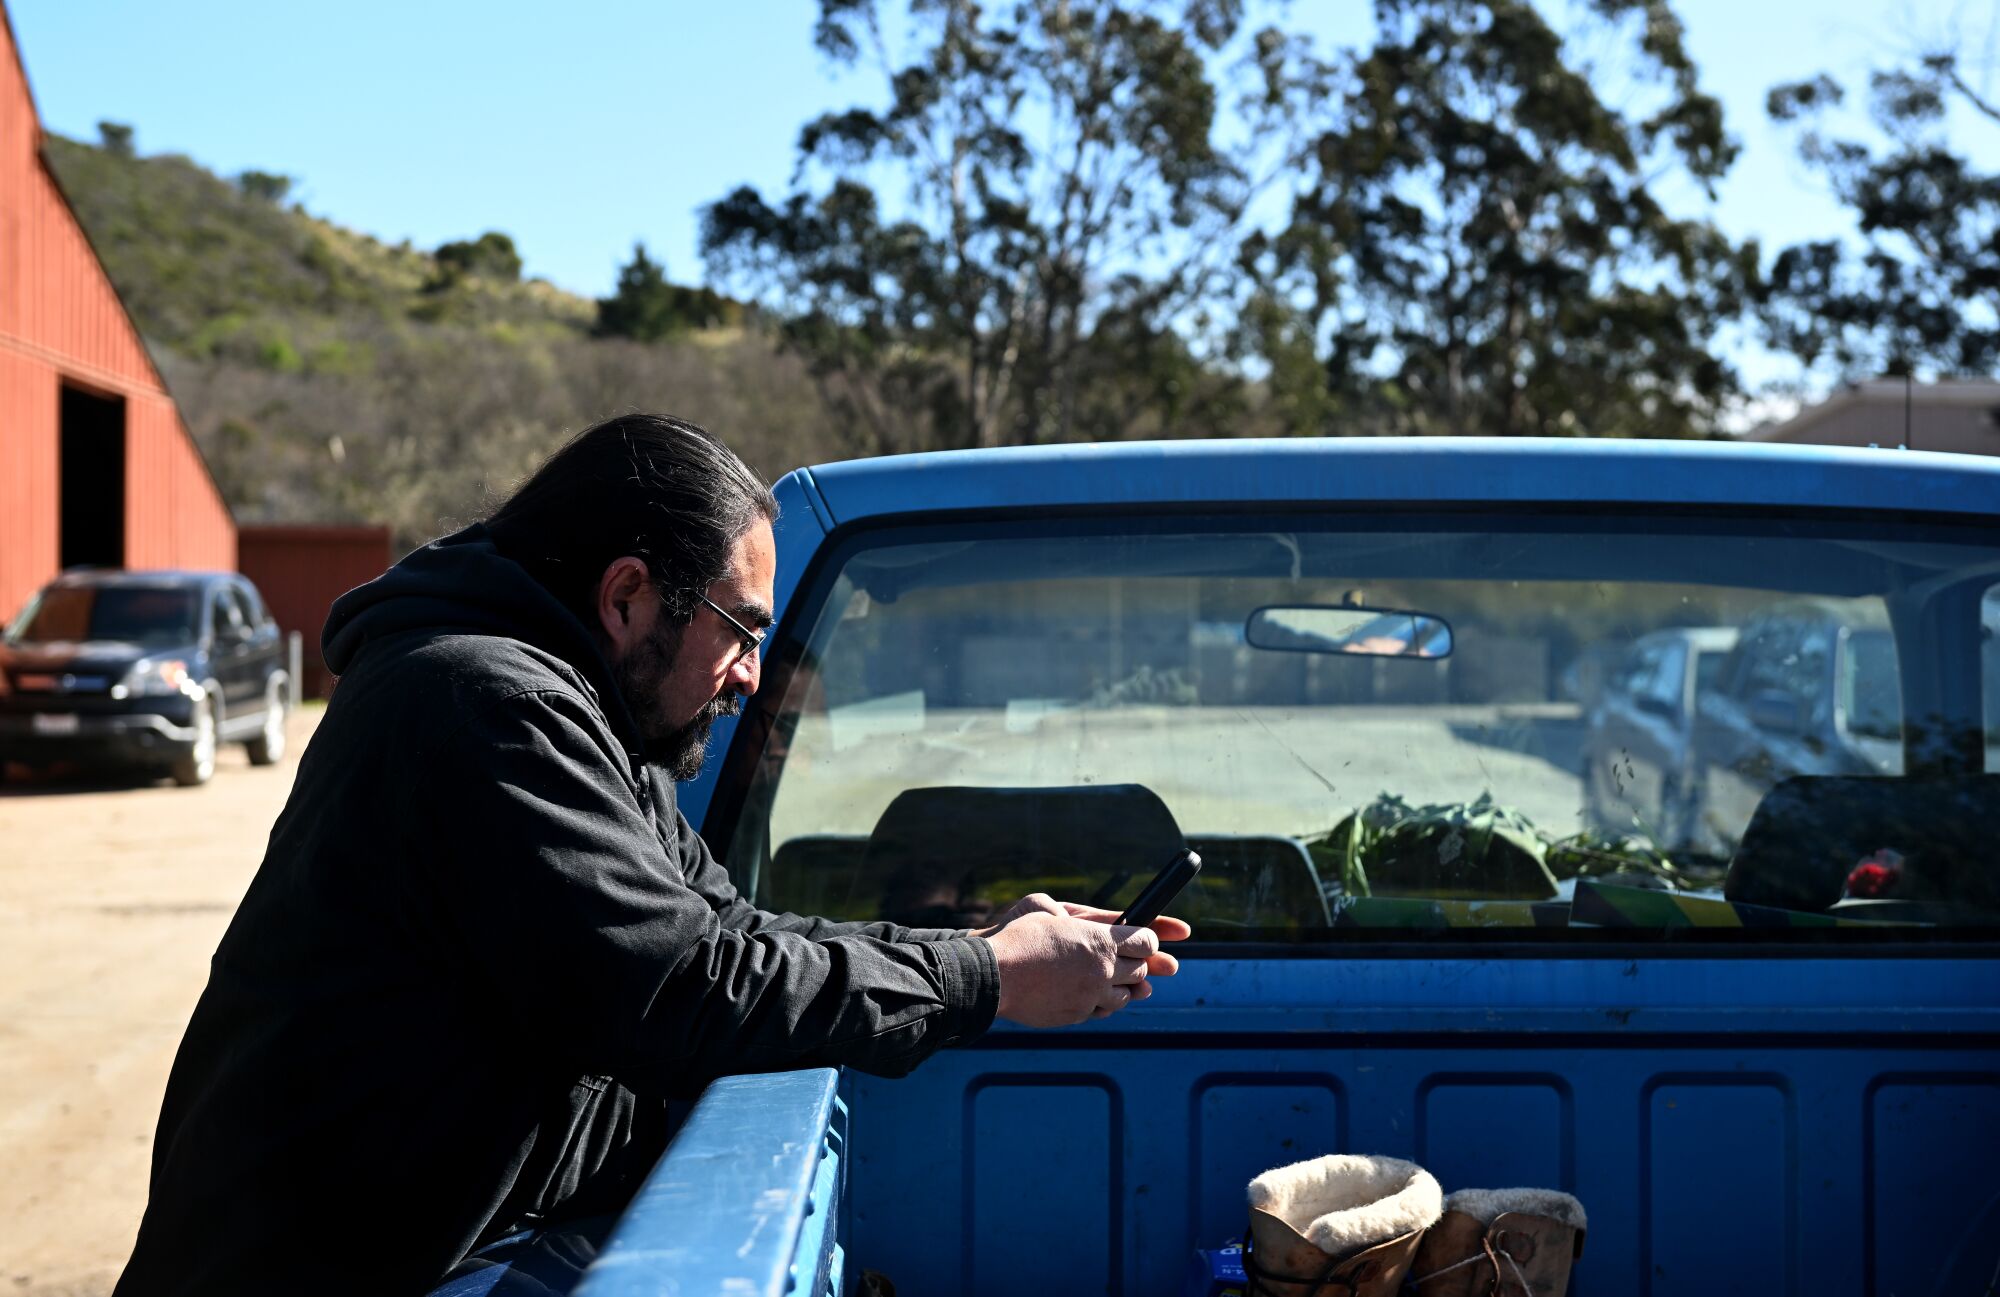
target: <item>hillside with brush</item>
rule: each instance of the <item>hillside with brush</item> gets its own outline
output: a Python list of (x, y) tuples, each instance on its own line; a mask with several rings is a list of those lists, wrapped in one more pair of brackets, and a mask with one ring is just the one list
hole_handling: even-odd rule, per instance
[(669, 284), (641, 251), (606, 305), (521, 276), (521, 259), (508, 236), (495, 232), (428, 250), (387, 244), (306, 211), (290, 200), (287, 178), (257, 171), (226, 180), (182, 155), (139, 156), (120, 127), (110, 126), (97, 146), (51, 135), (45, 154), (164, 374), (228, 501), (241, 521), (385, 522), (409, 546), (476, 516), (566, 435), (599, 416), (634, 407), (669, 410), (717, 429), (763, 471), (774, 473), (841, 451), (816, 432), (819, 405), (811, 380), (738, 306), (705, 290)]

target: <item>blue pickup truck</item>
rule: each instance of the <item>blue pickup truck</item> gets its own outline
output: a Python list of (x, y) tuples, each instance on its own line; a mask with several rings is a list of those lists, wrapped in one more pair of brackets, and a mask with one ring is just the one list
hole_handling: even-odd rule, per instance
[[(1069, 446), (908, 456), (801, 469), (779, 482), (779, 613), (760, 693), (718, 737), (683, 806), (744, 891), (768, 909), (968, 927), (1027, 891), (1120, 905), (1183, 843), (1207, 864), (1175, 910), (1196, 926), (1179, 974), (1130, 1011), (1074, 1030), (996, 1029), (894, 1081), (824, 1071), (729, 1079), (710, 1087), (623, 1218), (593, 1232), (508, 1239), (469, 1261), (441, 1292), (793, 1294), (870, 1292), (1168, 1294), (1190, 1291), (1190, 1259), (1243, 1233), (1246, 1183), (1262, 1170), (1333, 1151), (1416, 1161), (1447, 1189), (1531, 1185), (1575, 1194), (1590, 1217), (1570, 1291), (1586, 1295), (1987, 1293), (2000, 1267), (2000, 648), (2000, 463), (1944, 455), (1724, 445), (1358, 440)], [(1726, 716), (1736, 728), (1699, 738), (1674, 827), (1659, 824), (1657, 790), (1630, 786), (1573, 669), (1677, 628), (1735, 628), (1689, 723)], [(1759, 632), (1800, 620), (1883, 633), (1864, 654)], [(1875, 764), (1849, 769), (1820, 759), (1850, 725), (1893, 740)]]

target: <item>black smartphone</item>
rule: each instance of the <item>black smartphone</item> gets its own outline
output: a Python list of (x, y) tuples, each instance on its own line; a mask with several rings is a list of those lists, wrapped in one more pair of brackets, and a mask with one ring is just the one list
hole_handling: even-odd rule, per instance
[(1201, 858), (1194, 850), (1184, 849), (1155, 876), (1117, 920), (1118, 925), (1141, 926), (1152, 923), (1201, 870)]

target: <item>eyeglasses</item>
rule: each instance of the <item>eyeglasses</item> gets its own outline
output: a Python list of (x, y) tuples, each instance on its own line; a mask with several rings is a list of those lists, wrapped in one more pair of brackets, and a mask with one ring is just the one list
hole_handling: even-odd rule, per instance
[(745, 626), (729, 613), (704, 595), (696, 594), (699, 601), (728, 623), (740, 636), (738, 655), (730, 661), (731, 668), (744, 658), (760, 652), (765, 632), (753, 630)]

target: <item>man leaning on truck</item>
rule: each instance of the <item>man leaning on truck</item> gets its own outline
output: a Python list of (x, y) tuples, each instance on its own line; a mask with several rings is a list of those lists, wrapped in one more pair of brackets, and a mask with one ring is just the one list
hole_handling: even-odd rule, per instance
[(718, 1075), (827, 1064), (895, 1076), (1001, 1018), (1040, 1027), (1114, 1013), (1176, 967), (1157, 941), (1188, 935), (1176, 919), (1149, 929), (1111, 926), (1114, 914), (1030, 896), (975, 933), (850, 923), (759, 911), (740, 896), (676, 806), (674, 783), (699, 771), (710, 726), (758, 688), (760, 639), (773, 618), (776, 505), (767, 486), (707, 432), (675, 419), (633, 414), (594, 425), (563, 446), (489, 520), (427, 545), (335, 604), (325, 630), (326, 661), (341, 677), (252, 883), (217, 951), (168, 1083), (155, 1144), (149, 1203), (119, 1297), (262, 1292), (423, 1293), (471, 1249), (525, 1224), (615, 1211), (664, 1147), (664, 1097), (690, 1094)]

